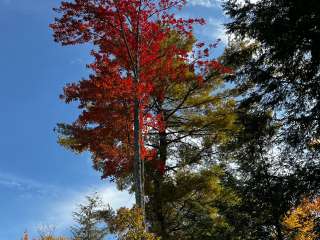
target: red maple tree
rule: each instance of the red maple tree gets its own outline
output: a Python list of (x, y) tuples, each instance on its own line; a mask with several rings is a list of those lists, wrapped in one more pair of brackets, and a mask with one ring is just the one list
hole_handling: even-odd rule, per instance
[[(126, 175), (134, 170), (138, 206), (143, 205), (143, 178), (143, 167), (142, 160), (153, 158), (156, 154), (155, 150), (145, 147), (143, 139), (150, 127), (155, 128), (162, 132), (165, 124), (162, 114), (150, 111), (150, 97), (154, 97), (161, 101), (164, 97), (167, 85), (173, 81), (186, 81), (185, 75), (190, 71), (198, 71), (197, 78), (200, 85), (204, 74), (211, 67), (217, 68), (222, 67), (217, 62), (205, 60), (209, 55), (208, 49), (204, 49), (204, 44), (200, 43), (196, 45), (198, 49), (193, 51), (177, 44), (177, 41), (168, 41), (176, 36), (186, 42), (193, 42), (194, 38), (192, 33), (194, 24), (204, 24), (204, 19), (178, 19), (172, 11), (175, 8), (180, 8), (185, 4), (185, 0), (75, 0), (71, 2), (62, 2), (60, 7), (54, 10), (59, 14), (54, 23), (50, 25), (54, 32), (55, 41), (59, 42), (63, 45), (70, 45), (88, 43), (93, 43), (92, 55), (95, 61), (89, 66), (93, 72), (88, 79), (67, 85), (64, 90), (63, 98), (67, 103), (77, 101), (82, 112), (74, 123), (70, 125), (60, 125), (60, 130), (66, 138), (61, 138), (62, 143), (79, 152), (88, 150), (93, 154), (94, 166), (98, 169), (103, 171), (105, 177), (116, 177)], [(158, 167), (164, 170), (164, 165)]]

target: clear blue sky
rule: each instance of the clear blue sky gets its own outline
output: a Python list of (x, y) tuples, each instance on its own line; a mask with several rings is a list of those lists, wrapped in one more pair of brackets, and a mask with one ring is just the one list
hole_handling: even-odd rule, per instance
[[(92, 170), (89, 154), (77, 155), (65, 150), (56, 143), (56, 136), (53, 131), (56, 123), (72, 121), (77, 113), (76, 107), (72, 105), (65, 105), (58, 97), (65, 83), (79, 80), (88, 74), (84, 64), (91, 62), (88, 56), (89, 49), (84, 46), (72, 47), (63, 47), (53, 42), (52, 34), (48, 26), (54, 18), (52, 8), (58, 6), (60, 1), (56, 0), (0, 0), (0, 71), (0, 101), (2, 106), (0, 117), (0, 240), (16, 240), (20, 239), (24, 230), (34, 233), (39, 225), (55, 225), (58, 233), (66, 232), (72, 222), (71, 213), (77, 204), (81, 203), (85, 195), (98, 191), (103, 195), (104, 200), (110, 202), (116, 207), (123, 205), (130, 205), (134, 198), (124, 193), (119, 193), (108, 182), (100, 180), (99, 175)], [(204, 28), (197, 30), (197, 37), (213, 41), (224, 36), (221, 23), (226, 20), (222, 13), (218, 0), (193, 0), (185, 10), (179, 14), (186, 17), (202, 16), (208, 19), (208, 25)]]

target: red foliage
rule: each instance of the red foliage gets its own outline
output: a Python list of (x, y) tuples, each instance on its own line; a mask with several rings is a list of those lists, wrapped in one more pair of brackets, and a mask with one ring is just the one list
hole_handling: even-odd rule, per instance
[[(220, 66), (214, 66), (215, 62), (201, 59), (209, 56), (209, 49), (203, 49), (204, 43), (197, 44), (198, 49), (190, 54), (187, 50), (174, 44), (163, 45), (165, 40), (170, 38), (173, 32), (178, 33), (185, 39), (192, 39), (192, 24), (204, 24), (204, 19), (178, 19), (170, 12), (172, 8), (180, 8), (185, 4), (184, 0), (75, 0), (71, 2), (62, 2), (60, 7), (54, 10), (60, 15), (51, 26), (54, 32), (55, 41), (59, 42), (63, 45), (81, 44), (90, 42), (95, 46), (92, 55), (96, 61), (89, 66), (93, 72), (89, 79), (83, 80), (77, 83), (69, 84), (65, 87), (63, 98), (67, 102), (79, 101), (79, 107), (83, 111), (71, 128), (72, 134), (77, 141), (78, 151), (88, 150), (93, 154), (96, 165), (104, 163), (104, 176), (116, 176), (131, 170), (133, 158), (133, 101), (136, 96), (140, 100), (142, 138), (148, 131), (149, 126), (162, 132), (165, 128), (163, 117), (156, 114), (147, 114), (150, 95), (163, 101), (165, 97), (165, 86), (169, 85), (169, 81), (184, 81), (185, 73), (196, 66), (200, 69), (198, 79), (200, 83), (211, 66), (223, 70)], [(145, 148), (142, 140), (141, 149), (142, 155), (146, 160), (157, 157), (155, 150)], [(139, 74), (139, 81), (136, 85), (134, 80)], [(186, 64), (177, 65), (173, 63), (179, 61)], [(165, 166), (159, 166), (163, 172)], [(190, 57), (194, 60), (191, 64)]]

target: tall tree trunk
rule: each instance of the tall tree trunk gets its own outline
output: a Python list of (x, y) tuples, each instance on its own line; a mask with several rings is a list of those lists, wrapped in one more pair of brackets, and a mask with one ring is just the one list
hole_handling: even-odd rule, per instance
[(284, 240), (284, 236), (283, 236), (281, 224), (279, 221), (276, 225), (277, 239), (278, 240)]
[(163, 201), (162, 199), (163, 197), (161, 193), (162, 189), (163, 177), (161, 174), (157, 173), (155, 174), (154, 185), (155, 190), (154, 195), (154, 200), (153, 209), (155, 216), (157, 224), (158, 234), (161, 238), (162, 239), (168, 239), (168, 235), (167, 230), (165, 218), (163, 211)]
[[(163, 178), (163, 172), (159, 171), (156, 171), (154, 175), (154, 196), (154, 210), (157, 222), (158, 222), (159, 233), (158, 233), (162, 240), (163, 239), (169, 239), (169, 236), (167, 230), (167, 225), (165, 219), (165, 217), (163, 211), (163, 203), (162, 188), (164, 176)], [(164, 129), (159, 131), (159, 161), (161, 166), (165, 166), (167, 158), (167, 147), (168, 147), (166, 130)], [(164, 114), (162, 110), (159, 114)]]
[(137, 206), (141, 209), (144, 221), (145, 221), (145, 213), (144, 190), (144, 164), (141, 158), (141, 140), (140, 117), (140, 101), (138, 93), (138, 87), (140, 80), (140, 37), (141, 31), (140, 20), (140, 16), (141, 6), (142, 2), (140, 1), (138, 12), (138, 16), (136, 26), (136, 42), (137, 46), (136, 51), (135, 61), (136, 67), (135, 65), (134, 80), (135, 91), (134, 106), (134, 174), (136, 191), (135, 192), (136, 202)]
[(144, 215), (144, 196), (143, 187), (142, 164), (141, 157), (140, 134), (140, 106), (138, 97), (135, 97), (134, 102), (134, 172), (135, 184), (136, 192), (135, 190), (136, 203), (138, 207), (142, 209)]

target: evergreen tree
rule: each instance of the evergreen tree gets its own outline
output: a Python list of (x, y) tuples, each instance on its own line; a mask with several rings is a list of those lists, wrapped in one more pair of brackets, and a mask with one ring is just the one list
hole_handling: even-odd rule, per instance
[[(227, 217), (227, 214), (237, 208), (240, 203), (241, 199), (237, 196), (232, 188), (228, 187), (224, 184), (225, 176), (223, 169), (217, 166), (199, 171), (188, 171), (178, 170), (176, 174), (172, 177), (166, 176), (161, 188), (162, 210), (167, 235), (166, 239), (175, 239), (179, 240), (198, 239), (208, 240), (221, 239), (234, 239), (233, 236), (235, 236), (233, 224)], [(155, 210), (150, 205), (152, 201), (146, 207), (150, 211)], [(159, 221), (152, 221), (154, 229)], [(156, 216), (155, 212), (151, 213), (149, 212), (149, 216)]]
[(222, 57), (224, 63), (234, 69), (234, 75), (227, 78), (231, 83), (229, 93), (238, 99), (237, 109), (238, 119), (242, 129), (229, 145), (230, 149), (225, 149), (223, 156), (234, 161), (237, 169), (229, 173), (237, 178), (235, 187), (242, 201), (239, 211), (243, 223), (248, 227), (241, 232), (241, 239), (276, 239), (280, 240), (288, 238), (283, 221), (288, 211), (298, 205), (304, 197), (313, 197), (319, 194), (319, 181), (320, 177), (319, 158), (319, 100), (319, 70), (320, 56), (318, 47), (320, 38), (319, 21), (320, 4), (316, 1), (270, 0), (261, 0), (254, 3), (231, 0), (225, 2), (224, 7), (231, 20), (226, 26), (233, 38)]
[[(191, 237), (191, 228), (184, 225), (183, 229), (190, 229), (181, 236), (182, 228), (178, 231), (174, 230), (184, 221), (191, 221), (186, 219), (182, 220), (186, 215), (174, 218), (173, 212), (179, 213), (178, 208), (187, 202), (189, 194), (204, 190), (197, 186), (193, 186), (194, 182), (186, 189), (183, 181), (177, 179), (179, 174), (186, 180), (193, 179), (192, 174), (212, 167), (215, 163), (215, 147), (219, 144), (226, 142), (232, 133), (238, 129), (235, 123), (236, 117), (233, 111), (235, 105), (233, 100), (225, 97), (220, 91), (223, 87), (222, 76), (228, 73), (228, 69), (224, 67), (215, 59), (215, 67), (210, 68), (210, 71), (203, 75), (203, 79), (199, 85), (198, 75), (192, 71), (186, 74), (186, 81), (176, 82), (168, 82), (159, 97), (153, 97), (150, 112), (159, 116), (160, 127), (152, 127), (146, 139), (146, 145), (156, 150), (154, 155), (146, 162), (146, 194), (149, 200), (147, 204), (147, 217), (151, 224), (152, 230), (165, 239), (178, 239)], [(172, 40), (180, 44), (185, 44), (184, 48), (192, 48), (192, 42), (185, 43), (180, 38)], [(211, 218), (204, 213), (204, 217)], [(220, 93), (213, 95), (215, 91)]]
[[(228, 171), (236, 180), (233, 188), (242, 201), (237, 210), (237, 214), (233, 214), (229, 215), (231, 222), (236, 222), (237, 231), (241, 239), (272, 239), (283, 240), (287, 237), (283, 220), (287, 213), (300, 202), (306, 196), (315, 196), (319, 193), (320, 167), (315, 165), (302, 164), (289, 153), (287, 158), (280, 157), (276, 147), (278, 126), (274, 125), (270, 113), (261, 114), (246, 112), (239, 115), (239, 120), (242, 124), (242, 131), (238, 133), (234, 142), (230, 142), (224, 149), (222, 156), (234, 163), (235, 168)], [(240, 225), (246, 225), (245, 229)]]
[(281, 136), (294, 147), (290, 151), (303, 151), (309, 144), (317, 145), (320, 131), (319, 119), (320, 113), (320, 48), (320, 3), (316, 0), (305, 1), (301, 0), (261, 0), (251, 4), (249, 0), (244, 3), (234, 0), (227, 0), (224, 5), (225, 11), (231, 18), (231, 22), (226, 25), (228, 32), (238, 40), (247, 40), (247, 43), (228, 52), (234, 62), (244, 60), (240, 57), (246, 57), (246, 61), (242, 62), (237, 71), (234, 81), (241, 93), (242, 103), (250, 106), (255, 109), (274, 110), (274, 119), (283, 125)]
[(72, 226), (71, 230), (73, 234), (73, 238), (71, 239), (78, 240), (101, 240), (105, 239), (106, 235), (108, 234), (108, 230), (99, 217), (99, 212), (106, 207), (102, 203), (101, 199), (96, 195), (92, 196), (88, 196), (86, 205), (80, 204), (78, 212), (74, 212), (74, 219), (78, 225)]

